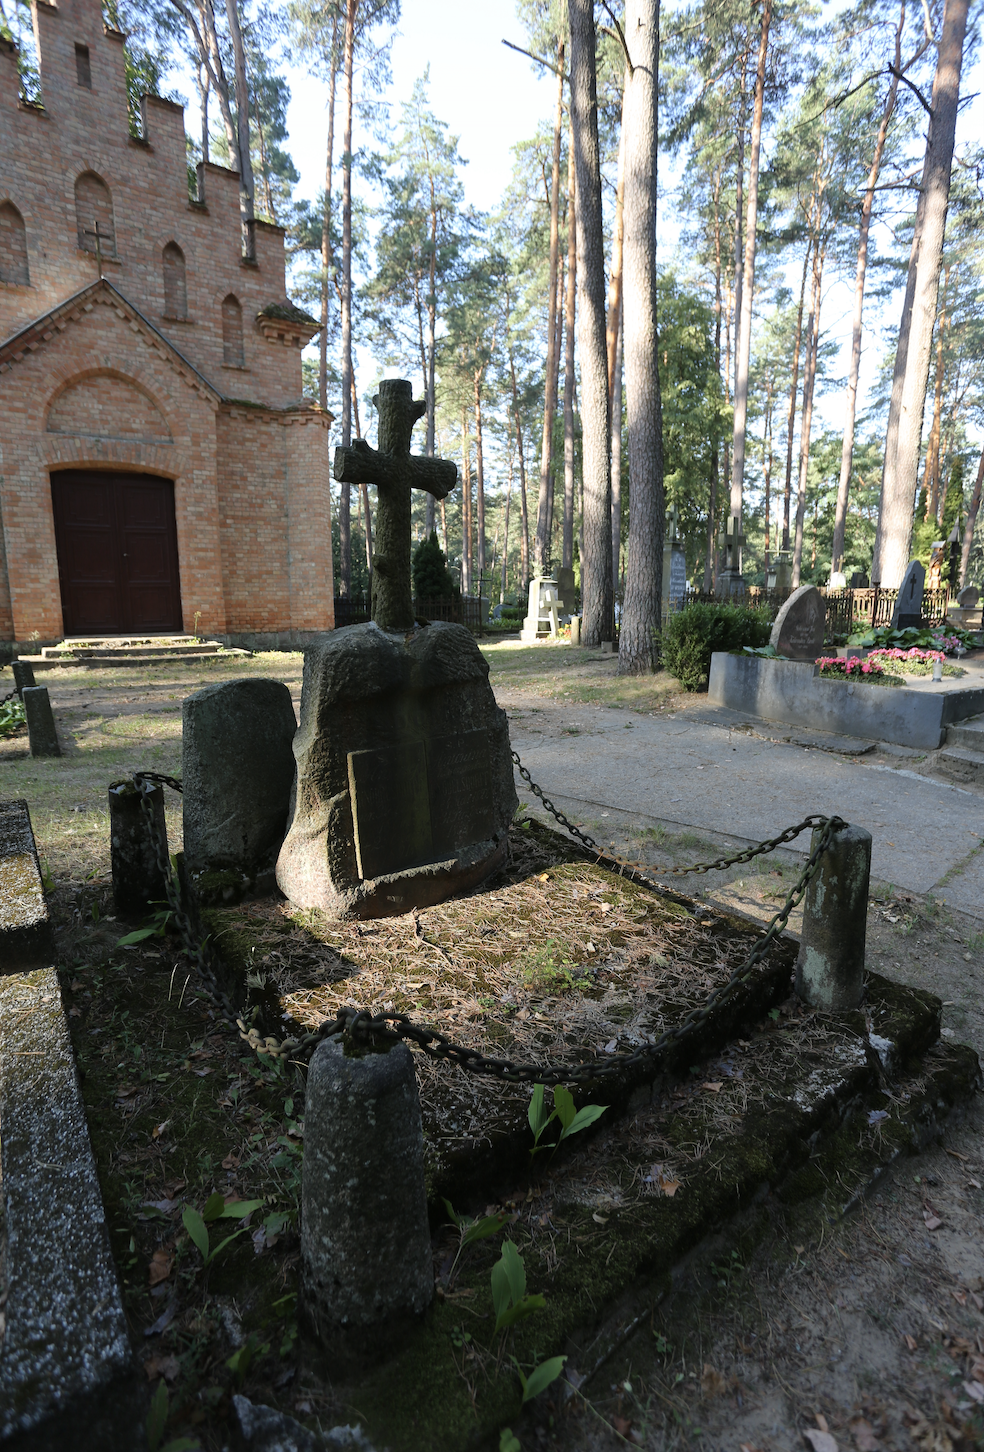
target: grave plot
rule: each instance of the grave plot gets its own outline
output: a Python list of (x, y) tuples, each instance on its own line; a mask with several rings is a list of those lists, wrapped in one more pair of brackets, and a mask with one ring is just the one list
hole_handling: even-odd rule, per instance
[[(817, 1217), (840, 1214), (899, 1154), (922, 1145), (979, 1080), (976, 1056), (958, 1047), (938, 1048), (940, 1001), (870, 974), (863, 1010), (834, 1017), (816, 1013), (790, 996), (795, 944), (780, 940), (721, 1015), (712, 1014), (658, 1068), (637, 1061), (611, 1077), (590, 1071), (649, 1043), (729, 979), (757, 936), (750, 925), (613, 875), (544, 828), (514, 828), (510, 869), (472, 896), (391, 920), (350, 924), (297, 913), (282, 903), (246, 902), (204, 914), (229, 973), (250, 981), (285, 1014), (284, 1026), (312, 1026), (347, 1004), (410, 1016), (485, 1054), (514, 1061), (581, 1065), (572, 1108), (604, 1107), (589, 1128), (552, 1152), (562, 1122), (556, 1120), (532, 1142), (539, 1100), (529, 1087), (493, 1083), (417, 1054), (438, 1298), (383, 1366), (351, 1369), (327, 1391), (338, 1417), (357, 1406), (374, 1441), (394, 1449), (477, 1447), (520, 1413), (524, 1388), (543, 1386), (542, 1401), (556, 1410), (665, 1293), (682, 1258), (736, 1215), (761, 1231), (785, 1205), (818, 1196)], [(312, 1343), (304, 1353), (305, 1374), (318, 1380), (331, 1365)], [(546, 1090), (540, 1121), (566, 1103)]]

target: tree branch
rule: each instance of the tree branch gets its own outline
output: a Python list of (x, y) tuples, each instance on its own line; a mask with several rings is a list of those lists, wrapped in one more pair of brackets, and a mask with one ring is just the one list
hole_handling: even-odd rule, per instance
[[(555, 65), (546, 59), (535, 54), (528, 50), (505, 39), (502, 39), (502, 44), (526, 56), (538, 64), (549, 70), (554, 74), (560, 76), (561, 72)], [(568, 81), (568, 75), (565, 71), (562, 78)]]
[(628, 70), (631, 76), (634, 69), (622, 28), (608, 0), (602, 0), (603, 7), (608, 14), (614, 27), (614, 31), (606, 25), (601, 27), (603, 32), (619, 42), (624, 54)]
[(933, 112), (930, 104), (926, 101), (918, 87), (900, 70), (889, 63), (888, 71), (900, 81), (907, 85), (917, 98), (931, 119)]

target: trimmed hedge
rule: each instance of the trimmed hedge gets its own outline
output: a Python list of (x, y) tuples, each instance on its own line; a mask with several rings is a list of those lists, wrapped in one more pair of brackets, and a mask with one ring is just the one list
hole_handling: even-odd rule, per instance
[(768, 643), (772, 625), (771, 615), (767, 607), (753, 607), (721, 601), (710, 603), (694, 602), (668, 617), (660, 635), (660, 651), (663, 664), (691, 692), (707, 689), (712, 652), (733, 651), (746, 646), (759, 647)]

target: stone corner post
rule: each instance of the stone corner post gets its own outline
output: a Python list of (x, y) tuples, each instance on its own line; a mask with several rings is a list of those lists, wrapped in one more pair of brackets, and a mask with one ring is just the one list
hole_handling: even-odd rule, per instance
[[(865, 958), (866, 927), (872, 836), (862, 827), (848, 825), (835, 832), (806, 891), (800, 954), (796, 965), (795, 992), (805, 1003), (826, 1011), (847, 1011), (857, 1008), (862, 1001)], [(819, 829), (815, 829), (812, 846), (816, 844)]]

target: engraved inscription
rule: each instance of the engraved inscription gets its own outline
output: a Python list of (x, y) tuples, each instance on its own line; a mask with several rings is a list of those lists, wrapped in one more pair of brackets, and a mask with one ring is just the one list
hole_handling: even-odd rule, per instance
[(438, 858), (491, 837), (494, 829), (488, 730), (477, 729), (456, 735), (435, 738), (427, 743), (428, 773), (434, 854)]
[(423, 742), (412, 742), (386, 748), (349, 752), (347, 759), (357, 861), (360, 878), (369, 879), (421, 865), (433, 859), (430, 813), (427, 785), (427, 760)]

